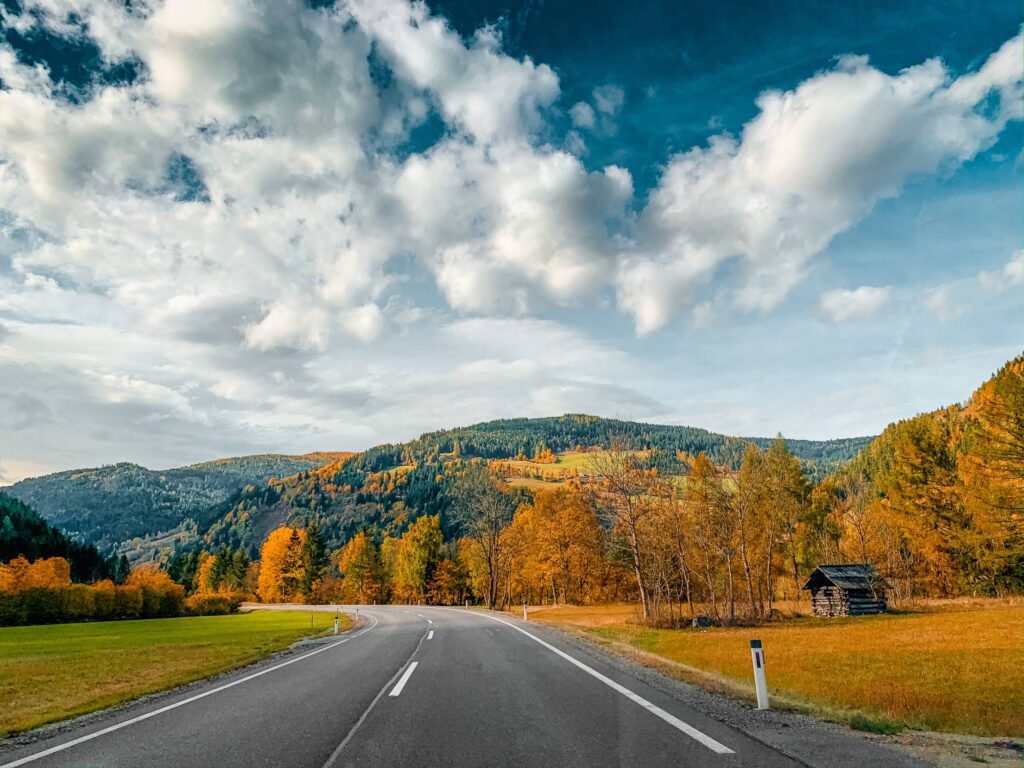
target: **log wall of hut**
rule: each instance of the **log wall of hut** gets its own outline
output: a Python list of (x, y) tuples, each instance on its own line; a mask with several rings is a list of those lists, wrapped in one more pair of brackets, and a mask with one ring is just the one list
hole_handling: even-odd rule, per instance
[(870, 589), (845, 589), (834, 586), (822, 586), (812, 589), (812, 603), (814, 615), (828, 617), (854, 615), (867, 615), (885, 612), (887, 608), (884, 592), (873, 593)]

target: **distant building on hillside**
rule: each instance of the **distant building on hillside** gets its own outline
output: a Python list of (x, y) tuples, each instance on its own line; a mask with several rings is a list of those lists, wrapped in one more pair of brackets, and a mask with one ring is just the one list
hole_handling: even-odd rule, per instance
[(855, 564), (818, 565), (802, 589), (811, 591), (813, 612), (817, 616), (838, 616), (875, 614), (887, 611), (886, 591), (892, 588), (870, 564)]

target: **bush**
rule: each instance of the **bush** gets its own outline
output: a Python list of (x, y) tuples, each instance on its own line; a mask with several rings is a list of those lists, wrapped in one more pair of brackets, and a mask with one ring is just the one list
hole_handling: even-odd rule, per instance
[(227, 594), (196, 594), (189, 597), (185, 602), (185, 608), (189, 614), (202, 616), (234, 613), (242, 601), (242, 596), (236, 592)]
[(96, 618), (96, 589), (85, 584), (74, 584), (62, 589), (63, 613), (67, 620), (77, 621)]
[[(130, 573), (125, 586), (116, 586), (112, 580), (103, 580), (91, 585), (71, 583), (69, 562), (62, 558), (43, 558), (30, 563), (25, 557), (19, 557), (6, 564), (0, 563), (0, 625), (17, 625), (55, 623), (102, 619), (125, 619), (178, 616), (183, 613), (185, 601), (183, 587), (171, 580), (167, 573), (154, 564), (138, 566)], [(237, 607), (238, 600), (226, 602), (231, 608), (216, 611), (211, 607), (210, 612), (227, 612)]]
[[(149, 586), (128, 585), (116, 587), (111, 581), (102, 581), (94, 585), (78, 584), (56, 587), (23, 589), (16, 592), (0, 591), (0, 626), (58, 623), (95, 620), (179, 616), (184, 612), (184, 596), (180, 587), (165, 591)], [(231, 612), (240, 602), (232, 597), (223, 599), (228, 608), (209, 612)]]

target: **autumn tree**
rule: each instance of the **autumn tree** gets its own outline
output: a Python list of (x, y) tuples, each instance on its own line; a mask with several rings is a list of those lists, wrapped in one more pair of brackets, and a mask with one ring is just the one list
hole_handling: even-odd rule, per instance
[[(765, 563), (774, 564), (776, 553), (781, 549), (784, 553), (793, 591), (792, 597), (798, 596), (802, 585), (801, 572), (806, 571), (809, 564), (800, 562), (800, 529), (807, 511), (811, 487), (798, 458), (790, 451), (784, 439), (780, 437), (772, 442), (765, 454), (765, 479), (766, 509), (763, 518), (764, 531)], [(768, 567), (764, 573), (767, 610), (770, 615), (776, 590), (773, 567)]]
[(484, 594), (486, 607), (492, 608), (496, 605), (503, 561), (507, 559), (507, 552), (503, 551), (501, 533), (512, 520), (515, 506), (513, 498), (504, 492), (483, 464), (473, 463), (466, 466), (454, 484), (452, 495), (452, 521), (455, 529), (478, 546), (486, 569), (487, 584)]
[(401, 600), (411, 602), (425, 599), (428, 585), (441, 556), (443, 540), (440, 528), (439, 516), (421, 516), (412, 523), (395, 546), (393, 569), (393, 588), (395, 597)]
[(282, 526), (270, 533), (261, 548), (258, 584), (258, 594), (261, 601), (270, 603), (293, 601), (300, 597), (299, 589), (304, 576), (303, 555), (304, 531), (286, 526)]
[(184, 588), (173, 581), (167, 573), (154, 563), (138, 565), (132, 569), (126, 581), (126, 587), (137, 589), (141, 595), (141, 612), (143, 616), (172, 616), (180, 613), (184, 597)]
[(468, 573), (457, 557), (446, 556), (441, 558), (434, 570), (427, 588), (427, 598), (430, 603), (436, 605), (457, 605), (462, 603), (468, 590)]
[(702, 582), (703, 590), (712, 615), (719, 616), (721, 591), (722, 557), (731, 551), (732, 541), (732, 526), (726, 524), (729, 520), (729, 500), (724, 484), (722, 469), (718, 467), (702, 452), (690, 461), (683, 499), (683, 507), (686, 517), (686, 529), (694, 544), (693, 548), (699, 564), (696, 570)]
[(628, 560), (635, 577), (644, 622), (651, 619), (647, 578), (646, 550), (641, 534), (642, 521), (652, 512), (655, 497), (653, 491), (658, 481), (657, 472), (647, 468), (638, 460), (636, 453), (615, 445), (608, 451), (594, 456), (590, 468), (596, 482), (588, 486), (596, 513), (606, 527), (614, 533)]
[(344, 592), (352, 602), (363, 603), (382, 601), (384, 597), (383, 573), (379, 550), (372, 537), (364, 531), (360, 531), (331, 557), (341, 575), (344, 585)]

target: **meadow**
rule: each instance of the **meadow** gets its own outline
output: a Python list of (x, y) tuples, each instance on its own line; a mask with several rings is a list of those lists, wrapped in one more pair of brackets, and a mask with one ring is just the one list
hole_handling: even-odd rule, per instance
[(870, 730), (907, 728), (988, 736), (1021, 736), (1024, 732), (1024, 608), (1019, 601), (965, 601), (954, 603), (921, 605), (917, 609), (874, 616), (825, 619), (801, 617), (755, 628), (651, 629), (638, 625), (635, 605), (533, 608), (530, 617), (573, 629), (617, 651), (626, 653), (697, 684), (749, 698), (754, 697), (749, 640), (756, 638), (764, 642), (767, 678), (773, 705), (806, 711)]
[[(278, 611), (256, 611), (240, 614), (0, 628), (0, 738), (12, 733), (100, 709), (250, 663), (284, 648), (302, 637), (332, 628), (334, 614)], [(351, 619), (342, 614), (342, 628), (351, 626)]]

